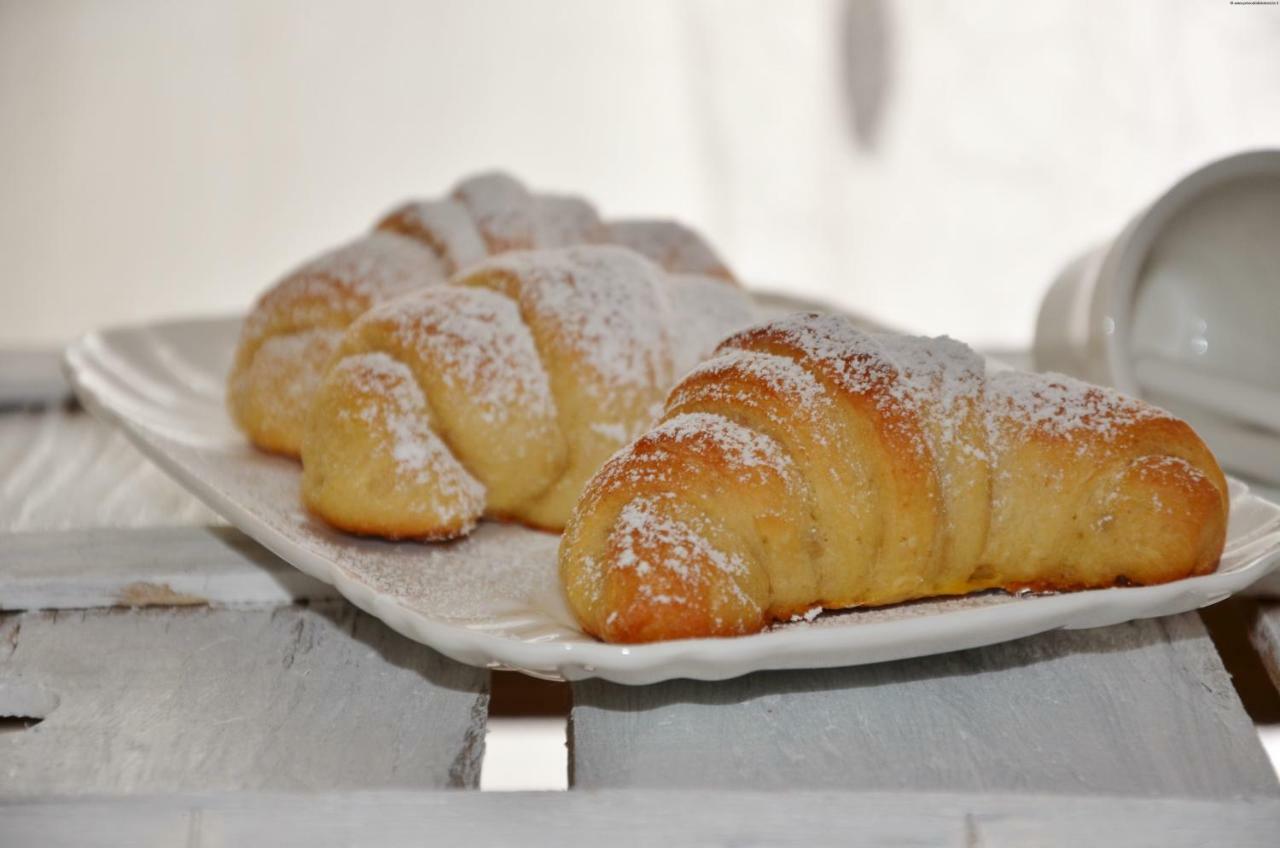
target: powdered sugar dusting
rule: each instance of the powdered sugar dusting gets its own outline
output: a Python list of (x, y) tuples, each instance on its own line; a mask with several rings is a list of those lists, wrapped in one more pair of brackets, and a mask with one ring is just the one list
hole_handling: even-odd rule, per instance
[(642, 254), (671, 272), (706, 275), (732, 279), (732, 274), (706, 241), (696, 232), (675, 221), (650, 219), (624, 219), (607, 222), (605, 240), (611, 243), (627, 247)]
[(566, 195), (543, 194), (535, 196), (535, 245), (541, 248), (564, 247), (598, 241), (602, 226), (600, 219), (594, 207), (584, 199), (576, 196)]
[(1142, 467), (1142, 473), (1174, 472), (1183, 475), (1194, 481), (1201, 481), (1206, 479), (1205, 473), (1200, 469), (1182, 457), (1167, 455), (1148, 459)]
[(484, 258), (489, 251), (466, 207), (457, 201), (447, 199), (411, 203), (394, 212), (381, 226), (399, 229), (430, 246), (444, 262), (448, 272), (453, 273)]
[[(958, 436), (955, 426), (963, 418), (959, 411), (968, 402), (979, 403), (986, 413), (988, 450), (998, 449), (1005, 436), (1001, 424), (1010, 424), (1020, 431), (1030, 428), (1086, 446), (1078, 437), (1089, 433), (1107, 439), (1115, 436), (1123, 427), (1152, 418), (1168, 416), (1166, 412), (1108, 389), (1087, 384), (1063, 375), (1004, 371), (985, 376), (982, 360), (966, 346), (947, 337), (930, 338), (892, 335), (869, 336), (859, 331), (841, 316), (796, 314), (764, 326), (798, 349), (806, 362), (824, 365), (846, 391), (875, 396), (882, 413), (897, 405), (938, 424), (936, 430), (926, 429), (926, 437), (935, 453), (952, 448)], [(966, 445), (976, 455), (986, 455), (978, 445)]]
[[(873, 337), (857, 329), (842, 315), (793, 314), (765, 325), (764, 329), (798, 351), (802, 363), (807, 370), (827, 375), (842, 390), (852, 395), (870, 397), (881, 416), (879, 424), (923, 457), (929, 452), (929, 442), (917, 414), (920, 410), (919, 399), (904, 389), (899, 369), (888, 350)], [(930, 367), (923, 367), (921, 383), (929, 382)], [(924, 365), (929, 359), (916, 356), (911, 360)]]
[(453, 189), (452, 196), (466, 207), (492, 253), (529, 248), (535, 246), (535, 207), (533, 198), (525, 187), (510, 175), (500, 172), (488, 172), (464, 179)]
[(522, 322), (516, 303), (500, 294), (482, 289), (448, 286), (415, 293), (383, 305), (369, 314), (368, 320), (390, 322), (398, 342), (431, 363), (450, 390), (465, 392), (468, 399), (480, 407), (482, 416), (488, 423), (504, 422), (516, 408), (548, 416), (555, 410), (548, 381), (527, 326)]
[(252, 370), (246, 370), (233, 375), (232, 381), (238, 391), (248, 391), (251, 387), (246, 383), (251, 379), (263, 382), (280, 394), (276, 395), (289, 407), (296, 408), (308, 401), (317, 389), (326, 367), (343, 334), (338, 330), (317, 329), (266, 337), (255, 353)]
[[(660, 569), (677, 576), (684, 585), (692, 587), (706, 584), (708, 575), (693, 564), (709, 563), (715, 570), (731, 579), (720, 581), (740, 603), (758, 609), (758, 605), (740, 588), (736, 579), (749, 573), (748, 564), (736, 553), (726, 553), (714, 545), (688, 521), (674, 518), (662, 510), (659, 496), (641, 496), (627, 503), (621, 511), (614, 526), (612, 537), (618, 546), (616, 555), (610, 562), (610, 568), (631, 569), (641, 576)], [(681, 603), (689, 601), (685, 597), (656, 594), (649, 584), (641, 583), (639, 591), (650, 603)], [(658, 552), (664, 553), (661, 559), (654, 558)]]
[(975, 405), (981, 408), (985, 383), (985, 362), (966, 345), (946, 336), (933, 338), (893, 334), (871, 335), (859, 331), (843, 316), (798, 314), (783, 318), (764, 326), (799, 351), (808, 370), (818, 366), (833, 377), (839, 386), (850, 393), (872, 397), (883, 417), (882, 425), (896, 430), (919, 454), (943, 458), (956, 446), (974, 455), (985, 459), (984, 446), (960, 438), (966, 408)]
[(333, 366), (334, 373), (358, 389), (359, 399), (354, 408), (342, 411), (370, 425), (381, 424), (390, 437), (388, 450), (397, 467), (396, 486), (430, 484), (447, 495), (449, 501), (461, 504), (461, 515), (471, 515), (482, 509), (485, 501), (485, 488), (464, 470), (429, 425), (426, 400), (409, 367), (384, 353), (372, 352), (347, 356)]
[(592, 431), (610, 440), (621, 444), (626, 442), (630, 436), (629, 428), (622, 422), (594, 422), (589, 426)]
[[(787, 357), (763, 352), (729, 348), (695, 368), (688, 376), (690, 380), (720, 376), (732, 371), (758, 381), (775, 393), (783, 397), (797, 410), (806, 412), (815, 418), (830, 405), (830, 399), (816, 378), (797, 362)], [(743, 399), (754, 402), (753, 392), (744, 393)]]
[(485, 522), (467, 537), (449, 542), (417, 545), (372, 542), (328, 535), (323, 527), (313, 528), (318, 538), (314, 545), (328, 551), (355, 580), (377, 593), (439, 620), (486, 626), (487, 632), (505, 638), (574, 639), (583, 639), (564, 606), (556, 570), (557, 536), (513, 525)]
[(892, 367), (879, 344), (870, 336), (858, 330), (846, 319), (841, 316), (829, 314), (819, 315), (799, 313), (783, 317), (764, 326), (776, 333), (786, 342), (795, 347), (808, 363), (825, 365), (842, 388), (854, 394), (863, 394), (892, 381), (896, 376), (896, 370)]
[(434, 253), (417, 241), (395, 233), (375, 231), (359, 239), (313, 259), (299, 269), (299, 274), (328, 276), (342, 282), (351, 292), (364, 296), (375, 302), (414, 288), (443, 281), (445, 275)]
[(990, 591), (958, 596), (909, 601), (885, 606), (826, 610), (819, 607), (817, 615), (812, 608), (802, 615), (792, 617), (788, 622), (776, 622), (770, 629), (776, 631), (815, 628), (854, 628), (956, 612), (1019, 603), (1039, 597), (1057, 594), (1052, 592), (1025, 592), (1013, 595), (1000, 591)]
[(490, 259), (474, 272), (504, 271), (521, 280), (522, 290), (537, 317), (559, 328), (565, 342), (581, 357), (585, 373), (582, 381), (585, 391), (605, 395), (632, 390), (660, 390), (669, 385), (668, 334), (669, 313), (659, 270), (632, 252), (607, 246), (582, 246), (557, 250), (510, 253)]
[(734, 466), (742, 468), (755, 468), (764, 467), (777, 470), (786, 469), (791, 463), (790, 458), (776, 441), (763, 434), (750, 429), (719, 415), (701, 412), (679, 414), (663, 422), (651, 431), (656, 440), (669, 439), (679, 443), (706, 437), (712, 439)]
[(379, 225), (381, 229), (401, 232), (429, 245), (443, 259), (448, 273), (455, 273), (489, 256), (509, 251), (599, 243), (619, 244), (643, 254), (668, 270), (731, 279), (730, 271), (698, 233), (676, 222), (660, 220), (626, 220), (604, 223), (591, 203), (576, 195), (533, 194), (521, 181), (502, 171), (475, 174), (460, 181), (446, 199), (409, 203), (396, 210)]
[(812, 607), (802, 613), (793, 614), (789, 620), (791, 623), (801, 622), (811, 622), (819, 616), (825, 610), (820, 604)]
[[(924, 429), (934, 457), (944, 458), (958, 441), (966, 410), (982, 403), (985, 380), (985, 362), (966, 345), (946, 336), (933, 338), (891, 334), (873, 336), (898, 371), (898, 379), (889, 385), (888, 392), (900, 403), (915, 410), (934, 425)], [(964, 444), (969, 452), (985, 458), (985, 452), (980, 445)]]
[(310, 260), (290, 273), (264, 295), (245, 320), (245, 337), (251, 339), (265, 334), (287, 312), (288, 318), (281, 323), (296, 327), (321, 327), (332, 324), (336, 313), (346, 312), (358, 314), (372, 305), (413, 289), (442, 283), (445, 279), (442, 267), (434, 254), (420, 243), (395, 233), (374, 232)]
[(1076, 444), (1077, 452), (1087, 451), (1093, 437), (1113, 439), (1121, 429), (1145, 420), (1170, 417), (1164, 411), (1106, 388), (1091, 385), (1061, 374), (1034, 374), (1005, 370), (991, 375), (987, 378), (988, 437), (994, 449), (1000, 450), (1006, 437), (1002, 425), (1012, 426), (1016, 433), (1032, 430)]

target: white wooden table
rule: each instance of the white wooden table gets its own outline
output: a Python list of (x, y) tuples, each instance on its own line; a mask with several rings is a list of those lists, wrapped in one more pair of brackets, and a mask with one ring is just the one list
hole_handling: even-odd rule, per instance
[[(490, 673), (459, 665), (390, 631), (227, 527), (141, 458), (122, 438), (80, 413), (60, 407), (0, 412), (0, 717), (0, 801), (0, 846), (97, 844), (166, 845), (511, 844), (625, 845), (888, 844), (935, 845), (1280, 845), (1280, 788), (1216, 650), (1196, 613), (1087, 631), (1060, 631), (988, 648), (861, 668), (760, 674), (718, 683), (683, 681), (633, 688), (589, 680), (573, 687), (569, 740), (570, 792), (492, 793), (477, 791), (489, 704)], [(1280, 606), (1262, 607), (1250, 634), (1280, 684)]]

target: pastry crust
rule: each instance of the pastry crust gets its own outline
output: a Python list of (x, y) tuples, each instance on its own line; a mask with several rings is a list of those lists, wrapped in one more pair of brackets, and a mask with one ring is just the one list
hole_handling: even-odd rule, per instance
[[(310, 416), (302, 450), (304, 501), (312, 511), (340, 530), (394, 538), (445, 538), (464, 534), (483, 516), (514, 520), (542, 529), (561, 530), (586, 480), (611, 455), (655, 420), (678, 364), (692, 349), (709, 350), (723, 335), (750, 322), (751, 310), (746, 294), (717, 280), (673, 280), (649, 260), (625, 248), (601, 245), (505, 253), (465, 270), (446, 285), (416, 291), (372, 309), (352, 324), (341, 339)], [(672, 312), (671, 294), (678, 289), (679, 303), (725, 301), (723, 308)]]
[[(410, 290), (435, 285), (493, 255), (509, 251), (611, 242), (611, 230), (588, 201), (572, 195), (534, 194), (516, 179), (499, 171), (474, 175), (459, 182), (446, 198), (406, 203), (384, 216), (373, 233), (315, 259), (285, 277), (258, 300), (246, 322), (228, 385), (228, 406), (233, 419), (253, 443), (268, 451), (298, 457), (311, 403), (326, 365), (347, 326), (366, 310)], [(721, 264), (698, 234), (670, 222), (641, 222), (619, 228), (621, 240), (638, 238), (632, 231), (650, 233), (636, 248), (672, 270), (690, 270), (700, 265), (687, 257), (713, 257), (706, 267), (721, 275)]]
[(620, 219), (606, 223), (604, 240), (610, 243), (621, 245), (641, 253), (671, 272), (713, 277), (733, 283), (736, 279), (727, 265), (698, 233), (676, 221), (661, 219)]
[(572, 608), (586, 631), (609, 641), (626, 642), (750, 633), (818, 606), (835, 609), (1000, 588), (1067, 589), (1164, 582), (1211, 571), (1221, 555), (1226, 529), (1227, 484), (1213, 456), (1187, 424), (1152, 406), (1058, 375), (1004, 372), (986, 376), (981, 358), (955, 340), (865, 335), (835, 316), (802, 315), (782, 319), (735, 335), (672, 391), (661, 423), (611, 459), (589, 483), (562, 540), (559, 568)]
[(289, 274), (260, 297), (244, 323), (228, 384), (227, 399), (230, 415), (255, 445), (269, 451), (296, 457), (313, 393), (346, 326), (371, 306), (412, 289), (442, 283), (446, 276), (435, 254), (416, 241), (388, 232), (374, 232), (310, 261)]

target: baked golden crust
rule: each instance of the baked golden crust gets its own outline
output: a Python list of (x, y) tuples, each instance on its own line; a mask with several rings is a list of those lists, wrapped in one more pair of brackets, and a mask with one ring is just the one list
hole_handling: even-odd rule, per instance
[[(373, 233), (317, 258), (285, 277), (260, 298), (247, 319), (228, 386), (228, 406), (234, 420), (256, 446), (292, 457), (299, 454), (309, 408), (325, 368), (345, 328), (367, 309), (409, 290), (443, 282), (446, 278), (487, 258), (507, 251), (610, 242), (610, 229), (589, 202), (571, 195), (534, 194), (510, 175), (492, 171), (462, 179), (446, 198), (402, 204), (382, 219)], [(675, 269), (688, 271), (702, 262), (719, 275), (723, 267), (710, 248), (693, 232), (670, 222), (623, 223), (620, 231)]]
[(676, 221), (661, 219), (619, 219), (604, 224), (602, 240), (636, 250), (672, 273), (706, 276), (736, 283), (736, 279), (726, 264), (697, 232)]
[[(610, 455), (654, 421), (688, 340), (677, 349), (677, 335), (700, 337), (708, 350), (724, 333), (709, 336), (705, 320), (687, 328), (670, 309), (668, 276), (641, 255), (619, 247), (596, 245), (502, 254), (456, 275), (448, 285), (419, 290), (369, 310), (346, 330), (319, 390), (302, 447), (304, 503), (338, 529), (396, 538), (444, 538), (466, 533), (482, 515), (513, 520), (544, 529), (561, 530), (586, 480)], [(719, 311), (741, 327), (751, 315), (745, 294), (722, 283), (711, 283), (734, 308)]]
[(390, 233), (377, 231), (305, 263), (264, 293), (246, 318), (228, 382), (227, 402), (232, 418), (254, 444), (266, 450), (297, 457), (312, 396), (345, 327), (374, 304), (411, 289), (443, 282), (445, 275), (434, 253), (415, 241)]
[(735, 335), (672, 391), (661, 423), (611, 459), (588, 484), (561, 541), (560, 569), (571, 605), (585, 630), (608, 641), (625, 642), (749, 633), (812, 609), (873, 605), (994, 588), (1068, 589), (1163, 582), (1213, 570), (1222, 551), (1227, 509), (1225, 478), (1209, 451), (1186, 424), (1153, 407), (1064, 377), (1005, 372), (987, 376), (980, 358), (954, 340), (864, 335), (834, 316), (791, 316)]
[(465, 206), (453, 199), (407, 202), (386, 215), (377, 225), (377, 231), (391, 232), (416, 240), (431, 250), (438, 258), (448, 275), (485, 258), (488, 254), (487, 245)]
[[(303, 501), (313, 510), (348, 532), (392, 538), (445, 539), (466, 532), (474, 523), (484, 505), (484, 489), (441, 442), (432, 427), (433, 412), (411, 369), (399, 360), (375, 349), (359, 356), (340, 356), (322, 382), (311, 410), (312, 421), (324, 421), (325, 427), (310, 431), (303, 443)], [(380, 336), (376, 321), (352, 327), (365, 336)], [(347, 338), (342, 347), (345, 353), (359, 343), (359, 338)], [(433, 487), (430, 498), (420, 497), (423, 484)]]

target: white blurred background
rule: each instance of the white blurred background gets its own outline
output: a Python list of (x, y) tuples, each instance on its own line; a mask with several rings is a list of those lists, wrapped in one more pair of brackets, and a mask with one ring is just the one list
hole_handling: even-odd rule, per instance
[(585, 192), (610, 214), (674, 214), (706, 230), (745, 279), (827, 299), (904, 328), (952, 335), (986, 346), (1026, 346), (1040, 295), (1069, 256), (1118, 229), (1129, 215), (1190, 168), (1222, 153), (1280, 142), (1280, 13), (1269, 7), (1232, 6), (1227, 0), (1136, 0), (1114, 3), (836, 0), (796, 3), (721, 0), (625, 2), (264, 2), (174, 3), (157, 0), (0, 1), (0, 344), (59, 343), (92, 326), (184, 313), (238, 310), (288, 266), (369, 226), (380, 212), (407, 196), (441, 193), (467, 171), (502, 165), (537, 187)]

